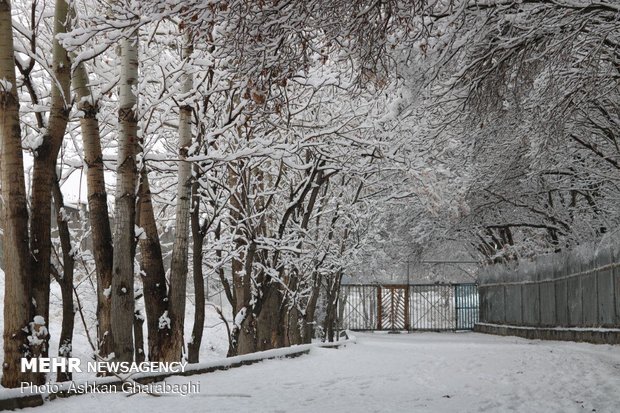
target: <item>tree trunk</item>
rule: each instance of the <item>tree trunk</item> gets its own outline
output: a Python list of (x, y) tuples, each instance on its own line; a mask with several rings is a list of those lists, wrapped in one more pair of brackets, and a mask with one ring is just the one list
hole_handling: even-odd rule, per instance
[[(231, 266), (232, 278), (232, 295), (234, 303), (231, 301), (234, 322), (231, 332), (230, 344), (227, 356), (232, 357), (243, 353), (239, 353), (239, 343), (243, 324), (247, 325), (248, 313), (252, 312), (244, 306), (245, 289), (243, 283), (243, 269), (242, 254), (240, 251), (240, 256), (232, 258)], [(235, 201), (234, 197), (230, 200), (233, 205), (230, 214), (233, 228), (238, 214), (234, 207)], [(239, 250), (243, 248), (240, 240), (235, 240), (235, 248)]]
[(144, 345), (143, 328), (144, 320), (143, 316), (139, 310), (136, 310), (134, 316), (134, 326), (133, 324), (134, 331), (135, 347), (135, 351), (134, 358), (136, 363), (140, 363), (145, 361)]
[[(254, 312), (254, 304), (251, 300), (252, 297), (251, 288), (254, 258), (256, 253), (256, 244), (252, 240), (245, 250), (245, 254), (241, 253), (239, 259), (233, 259), (232, 264), (234, 287), (236, 291), (236, 297), (237, 309), (233, 331), (236, 336), (235, 351), (235, 355), (240, 355), (252, 353), (257, 351), (257, 322)], [(245, 240), (240, 237), (236, 242), (237, 248), (241, 247), (243, 252), (243, 245), (245, 245)], [(243, 313), (243, 317), (238, 316)]]
[(324, 329), (327, 341), (329, 342), (333, 342), (335, 337), (335, 330), (337, 319), (337, 307), (340, 289), (340, 284), (342, 277), (342, 269), (333, 274), (330, 281), (327, 286), (327, 296), (326, 315), (324, 321)]
[[(59, 344), (58, 357), (68, 358), (72, 357), (72, 340), (74, 327), (75, 309), (73, 299), (73, 285), (74, 265), (75, 261), (72, 252), (71, 240), (68, 225), (61, 210), (65, 207), (61, 191), (57, 180), (55, 177), (52, 189), (56, 213), (56, 218), (62, 251), (63, 260), (62, 264), (63, 268), (62, 274), (54, 272), (61, 289), (62, 303), (62, 323)], [(57, 369), (57, 382), (70, 381), (72, 378), (72, 373), (67, 371), (63, 372)]]
[[(177, 361), (181, 359), (184, 346), (184, 329), (188, 264), (188, 238), (190, 215), (191, 191), (191, 164), (186, 160), (192, 140), (191, 120), (192, 108), (188, 103), (182, 103), (180, 108), (179, 131), (179, 142), (178, 147), (179, 153), (177, 195), (175, 233), (171, 262), (170, 275), (169, 312), (172, 334), (172, 343), (167, 352), (167, 361)], [(187, 100), (193, 88), (193, 77), (189, 71), (183, 75), (183, 82), (181, 91), (183, 100)], [(190, 35), (186, 33), (184, 37), (185, 44), (184, 51), (184, 58), (188, 64), (192, 50)]]
[(141, 172), (138, 207), (138, 225), (145, 231), (145, 235), (139, 239), (143, 289), (147, 322), (148, 344), (148, 355), (150, 361), (164, 361), (164, 350), (170, 346), (171, 334), (169, 326), (165, 325), (160, 326), (160, 319), (168, 311), (168, 304), (166, 278), (158, 232), (154, 215), (147, 172), (144, 167)]
[(77, 107), (81, 112), (80, 124), (84, 151), (84, 161), (88, 167), (86, 171), (90, 225), (92, 233), (93, 252), (97, 275), (97, 343), (99, 355), (106, 359), (113, 351), (113, 344), (111, 326), (111, 299), (110, 295), (112, 280), (113, 246), (107, 201), (99, 126), (97, 117), (98, 111), (98, 104), (93, 99), (89, 86), (88, 74), (82, 62), (76, 69), (73, 80), (73, 85), (77, 98)]
[(302, 318), (302, 343), (310, 343), (314, 334), (314, 330), (316, 309), (320, 293), (322, 278), (321, 274), (316, 271), (313, 277), (313, 284), (310, 296), (306, 307), (306, 311)]
[[(33, 170), (30, 233), (30, 246), (32, 265), (32, 295), (33, 315), (42, 317), (49, 325), (49, 309), (51, 240), (50, 236), (52, 195), (51, 190), (56, 174), (56, 160), (65, 132), (68, 119), (70, 103), (71, 65), (67, 52), (57, 40), (56, 35), (67, 31), (68, 18), (68, 3), (64, 0), (57, 0), (55, 5), (54, 28), (54, 36), (52, 44), (52, 69), (56, 81), (51, 82), (51, 105), (48, 125), (40, 145), (35, 151)], [(40, 353), (32, 356), (48, 357), (48, 333), (43, 338), (43, 343), (36, 347)]]
[(191, 225), (193, 245), (192, 248), (193, 252), (192, 261), (194, 283), (195, 303), (195, 311), (194, 322), (191, 339), (188, 345), (188, 363), (199, 363), (199, 352), (203, 334), (205, 315), (205, 298), (204, 281), (202, 267), (204, 233), (202, 230), (200, 222), (200, 207), (198, 191), (198, 183), (192, 184), (193, 200), (194, 205), (191, 214)]
[(243, 186), (242, 172), (237, 172), (236, 168), (243, 170), (241, 162), (235, 165), (230, 165), (228, 169), (228, 184), (230, 188), (234, 188), (234, 192), (230, 198), (229, 216), (230, 220), (230, 227), (234, 229), (233, 237), (234, 247), (239, 255), (231, 259), (232, 285), (232, 297), (234, 302), (233, 311), (234, 324), (231, 333), (231, 345), (228, 352), (228, 357), (256, 352), (256, 322), (253, 312), (254, 306), (251, 302), (251, 287), (254, 257), (256, 252), (256, 245), (251, 239), (251, 234), (247, 227), (249, 223), (243, 221), (243, 213), (247, 200)]
[(286, 309), (283, 303), (282, 293), (277, 282), (269, 282), (268, 287), (264, 290), (264, 294), (261, 300), (260, 311), (257, 316), (256, 325), (256, 347), (254, 351), (263, 351), (284, 346), (284, 322), (286, 313)]
[(133, 355), (134, 277), (135, 229), (135, 204), (137, 181), (136, 159), (137, 143), (137, 98), (135, 90), (138, 79), (138, 37), (136, 31), (130, 37), (120, 41), (121, 57), (119, 97), (120, 101), (119, 114), (120, 129), (118, 139), (117, 178), (115, 202), (115, 222), (111, 300), (112, 329), (115, 359), (119, 361), (133, 361)]
[(4, 234), (3, 243), (5, 283), (4, 302), (4, 349), (3, 372), (1, 384), (5, 387), (18, 387), (22, 381), (29, 381), (29, 374), (20, 372), (20, 359), (31, 355), (29, 351), (27, 338), (31, 319), (30, 308), (31, 279), (28, 231), (28, 218), (19, 117), (19, 106), (16, 85), (10, 0), (0, 3), (0, 117), (0, 143), (1, 191), (3, 202)]
[(284, 346), (288, 346), (302, 344), (303, 339), (302, 334), (302, 324), (303, 318), (297, 306), (293, 304), (286, 312), (285, 322), (284, 326), (286, 330)]

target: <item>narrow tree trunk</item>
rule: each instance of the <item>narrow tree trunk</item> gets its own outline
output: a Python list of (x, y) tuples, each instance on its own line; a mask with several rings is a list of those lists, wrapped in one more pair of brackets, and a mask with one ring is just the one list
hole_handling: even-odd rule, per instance
[(168, 309), (168, 304), (166, 278), (158, 232), (154, 215), (147, 172), (144, 167), (141, 172), (138, 207), (138, 224), (145, 232), (144, 236), (139, 239), (143, 289), (147, 322), (148, 346), (149, 361), (164, 361), (164, 350), (170, 346), (171, 335), (170, 326), (164, 324), (160, 325), (160, 318), (165, 321), (165, 314)]
[(327, 299), (326, 314), (324, 322), (324, 329), (327, 341), (329, 342), (333, 342), (335, 337), (335, 330), (337, 319), (337, 307), (340, 289), (340, 284), (342, 277), (342, 271), (340, 270), (333, 274), (332, 277), (331, 282), (328, 283), (327, 290)]
[(202, 267), (203, 252), (202, 252), (204, 237), (205, 235), (202, 230), (200, 222), (200, 207), (198, 191), (198, 183), (192, 184), (193, 200), (193, 206), (191, 214), (191, 224), (193, 247), (192, 264), (193, 270), (195, 301), (195, 309), (194, 322), (191, 339), (188, 345), (188, 363), (198, 363), (200, 347), (202, 340), (205, 316), (205, 298), (204, 281)]
[[(257, 320), (254, 313), (256, 303), (251, 301), (252, 297), (251, 287), (254, 261), (256, 253), (256, 246), (255, 242), (251, 241), (245, 250), (245, 254), (242, 253), (238, 259), (233, 259), (232, 266), (234, 287), (236, 291), (236, 298), (237, 308), (235, 319), (235, 325), (233, 329), (237, 339), (235, 349), (237, 354), (241, 355), (252, 353), (257, 351)], [(243, 247), (245, 240), (240, 237), (237, 241), (237, 245)], [(238, 316), (243, 313), (243, 317)]]
[[(64, 203), (62, 195), (57, 179), (53, 179), (53, 188), (52, 188), (56, 214), (56, 218), (62, 251), (63, 261), (63, 270), (62, 274), (57, 274), (56, 279), (60, 286), (62, 299), (62, 322), (58, 352), (58, 356), (64, 358), (68, 358), (72, 357), (72, 343), (75, 315), (75, 309), (73, 299), (73, 292), (74, 288), (73, 284), (74, 266), (75, 261), (72, 252), (71, 239), (67, 221), (64, 218), (62, 211), (64, 207)], [(70, 381), (72, 378), (72, 373), (67, 371), (63, 372), (59, 369), (57, 372), (57, 381)]]
[(84, 151), (84, 161), (88, 167), (86, 171), (90, 225), (92, 233), (93, 252), (97, 276), (97, 343), (99, 355), (105, 359), (113, 352), (113, 340), (111, 328), (111, 295), (113, 252), (112, 238), (107, 201), (107, 194), (105, 186), (102, 153), (99, 124), (97, 117), (98, 111), (98, 104), (94, 101), (89, 87), (88, 75), (83, 63), (76, 68), (73, 80), (73, 85), (77, 98), (77, 107), (81, 112), (80, 124)]
[(29, 374), (20, 372), (20, 358), (30, 356), (27, 339), (31, 317), (30, 311), (31, 303), (30, 299), (31, 281), (28, 228), (28, 217), (19, 120), (19, 106), (16, 85), (10, 0), (0, 3), (0, 143), (1, 191), (3, 202), (4, 234), (3, 243), (5, 283), (4, 302), (4, 351), (2, 385), (6, 387), (18, 387), (22, 381), (29, 381)]
[[(237, 295), (236, 291), (225, 276), (224, 268), (220, 267), (217, 272), (226, 296), (233, 310), (233, 317), (235, 317), (237, 313)], [(227, 357), (232, 357), (237, 355), (237, 346), (239, 335), (239, 329), (233, 325), (232, 331), (222, 315), (222, 318), (226, 324), (226, 327), (229, 334), (229, 347), (227, 353)], [(214, 242), (218, 245), (221, 238), (221, 232), (222, 226), (220, 221), (214, 230)], [(220, 246), (215, 251), (218, 262), (222, 262), (222, 250)]]
[[(56, 82), (51, 82), (51, 106), (48, 125), (40, 145), (35, 151), (33, 170), (30, 233), (30, 248), (32, 256), (32, 302), (34, 315), (42, 317), (49, 325), (49, 310), (51, 241), (50, 237), (52, 201), (51, 189), (56, 175), (56, 160), (65, 132), (68, 119), (70, 102), (71, 65), (67, 52), (57, 40), (56, 35), (67, 31), (68, 17), (68, 5), (66, 0), (57, 0), (55, 5), (54, 28), (54, 37), (52, 43), (52, 67)], [(40, 353), (33, 356), (48, 357), (48, 335), (47, 333), (43, 338), (43, 343), (36, 347)], [(43, 376), (38, 380), (44, 380)]]
[[(284, 334), (284, 339), (283, 346), (297, 345), (302, 343), (302, 336), (303, 314), (300, 310), (301, 305), (299, 292), (301, 287), (301, 278), (295, 267), (290, 273), (287, 285), (287, 290), (282, 292), (281, 306)], [(302, 243), (298, 242), (298, 247), (301, 248)]]
[(240, 173), (235, 169), (243, 170), (241, 163), (234, 165), (230, 165), (228, 169), (228, 183), (230, 188), (234, 188), (234, 192), (229, 201), (230, 205), (229, 211), (230, 225), (235, 231), (233, 235), (234, 248), (238, 252), (238, 256), (232, 258), (231, 266), (232, 278), (232, 296), (234, 300), (233, 313), (234, 322), (231, 334), (230, 347), (228, 353), (228, 357), (256, 352), (256, 320), (253, 313), (255, 303), (251, 301), (251, 287), (254, 258), (256, 251), (256, 245), (251, 239), (251, 234), (247, 227), (248, 223), (243, 220), (243, 216), (247, 202), (243, 180)]
[(314, 330), (316, 309), (320, 293), (320, 288), (322, 280), (321, 274), (316, 271), (313, 277), (313, 284), (311, 294), (308, 300), (305, 313), (302, 318), (303, 325), (302, 326), (302, 343), (310, 343), (314, 334)]
[(111, 300), (112, 329), (115, 359), (119, 361), (133, 361), (134, 276), (135, 230), (135, 204), (137, 181), (136, 156), (137, 148), (137, 98), (135, 89), (138, 81), (138, 36), (135, 32), (129, 38), (121, 40), (121, 68), (119, 98), (120, 99), (119, 116), (120, 129), (118, 139), (117, 178), (115, 202), (115, 222)]
[[(233, 309), (237, 308), (236, 307), (236, 300), (237, 302), (235, 291), (231, 286), (227, 278), (226, 278), (224, 269), (221, 265), (217, 270), (218, 276), (222, 285), (225, 294), (227, 298)], [(222, 250), (219, 242), (221, 238), (221, 230), (222, 226), (220, 221), (215, 228), (214, 233), (214, 241), (218, 246), (215, 252), (217, 260), (217, 262), (222, 262)]]
[[(233, 257), (231, 264), (232, 280), (232, 290), (235, 304), (231, 303), (233, 312), (233, 327), (231, 331), (230, 344), (227, 356), (232, 357), (244, 353), (239, 353), (239, 343), (243, 324), (248, 325), (248, 313), (252, 311), (244, 306), (245, 289), (243, 283), (243, 271), (242, 252), (239, 257)], [(233, 221), (231, 226), (234, 228), (234, 218), (238, 215), (233, 207), (230, 214)], [(239, 249), (243, 248), (240, 241), (235, 240), (235, 249)], [(234, 197), (230, 202), (234, 204)]]
[[(322, 277), (318, 269), (318, 263), (312, 275), (312, 286), (309, 297), (306, 304), (305, 312), (303, 313), (296, 311), (298, 318), (297, 328), (298, 326), (299, 336), (294, 337), (300, 341), (295, 344), (310, 343), (312, 339), (315, 313), (316, 307), (320, 293), (320, 289)], [(314, 188), (312, 189), (308, 203), (303, 215), (301, 228), (306, 232), (319, 196), (319, 192), (322, 187), (329, 182), (329, 177), (325, 177), (322, 168), (316, 175), (316, 183)], [(317, 214), (317, 228), (320, 220), (320, 214)], [(319, 205), (319, 211), (323, 209), (323, 205)], [(322, 167), (325, 163), (318, 164)], [(298, 248), (301, 249), (301, 243)]]
[(134, 331), (135, 347), (135, 351), (134, 358), (136, 363), (140, 363), (145, 361), (144, 345), (143, 328), (144, 320), (143, 316), (139, 310), (136, 310), (134, 316), (134, 326), (133, 324)]
[(284, 346), (288, 346), (302, 344), (302, 322), (303, 318), (301, 314), (297, 305), (293, 304), (286, 312), (285, 323), (284, 327), (286, 329)]
[[(191, 191), (191, 164), (186, 160), (192, 140), (191, 119), (192, 109), (189, 104), (183, 103), (180, 108), (179, 131), (179, 142), (178, 146), (179, 152), (177, 195), (175, 233), (171, 263), (170, 276), (169, 313), (171, 322), (172, 336), (172, 345), (167, 353), (168, 361), (177, 361), (181, 359), (184, 346), (184, 331), (186, 296), (186, 290), (188, 267), (188, 238), (190, 215)], [(183, 82), (181, 91), (183, 100), (187, 100), (193, 87), (193, 77), (188, 70), (183, 77)], [(184, 58), (188, 63), (192, 50), (190, 34), (184, 34)]]

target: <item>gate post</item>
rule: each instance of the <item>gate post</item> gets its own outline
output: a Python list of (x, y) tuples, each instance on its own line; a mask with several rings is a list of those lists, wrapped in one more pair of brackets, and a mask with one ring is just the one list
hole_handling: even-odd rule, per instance
[(458, 295), (459, 291), (458, 284), (454, 284), (454, 298), (455, 318), (455, 331), (459, 329), (459, 320), (458, 316), (459, 310), (459, 297)]
[(410, 327), (410, 316), (409, 311), (410, 313), (409, 298), (409, 287), (408, 283), (405, 287), (405, 301), (404, 299), (405, 307), (405, 311), (404, 309), (405, 317), (405, 328), (409, 333)]
[(380, 330), (382, 329), (382, 303), (381, 286), (377, 286), (377, 329)]

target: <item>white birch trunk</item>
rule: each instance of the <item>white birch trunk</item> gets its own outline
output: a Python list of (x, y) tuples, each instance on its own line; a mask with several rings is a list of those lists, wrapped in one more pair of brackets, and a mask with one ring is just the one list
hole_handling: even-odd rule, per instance
[[(191, 193), (191, 163), (186, 160), (192, 141), (191, 119), (192, 109), (190, 105), (183, 103), (180, 108), (179, 131), (179, 141), (178, 145), (179, 155), (175, 235), (171, 263), (170, 290), (169, 296), (170, 304), (170, 316), (172, 328), (172, 348), (170, 354), (172, 360), (180, 360), (182, 353), (184, 342), (183, 334), (185, 314), (186, 288), (188, 268), (188, 239), (190, 215)], [(185, 101), (193, 88), (193, 77), (189, 69), (183, 76), (183, 82), (181, 92)], [(188, 66), (192, 50), (191, 37), (187, 32), (184, 36), (184, 58)]]
[(135, 206), (137, 183), (136, 153), (138, 140), (137, 135), (137, 93), (136, 89), (138, 80), (138, 36), (136, 32), (120, 42), (121, 54), (119, 94), (120, 101), (119, 110), (119, 121), (120, 127), (118, 141), (117, 174), (115, 201), (115, 221), (113, 261), (113, 270), (111, 299), (112, 339), (116, 361), (133, 361), (134, 275), (135, 231)]
[(94, 257), (97, 275), (97, 344), (99, 355), (105, 359), (113, 351), (111, 325), (111, 297), (104, 292), (111, 288), (112, 278), (113, 248), (104, 176), (104, 169), (99, 124), (97, 117), (98, 111), (98, 103), (94, 101), (89, 85), (88, 73), (82, 62), (75, 70), (73, 78), (73, 86), (77, 101), (77, 107), (82, 113), (80, 123), (84, 154), (84, 160), (88, 166), (86, 171), (88, 198)]

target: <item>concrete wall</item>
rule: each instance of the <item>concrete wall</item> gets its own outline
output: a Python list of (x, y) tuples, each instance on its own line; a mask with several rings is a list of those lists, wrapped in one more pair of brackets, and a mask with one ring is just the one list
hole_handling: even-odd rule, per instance
[(620, 345), (620, 330), (579, 330), (548, 328), (542, 328), (521, 327), (491, 324), (477, 323), (473, 330), (480, 333), (508, 336), (515, 336), (530, 339), (549, 340), (587, 342), (597, 344), (605, 344)]

